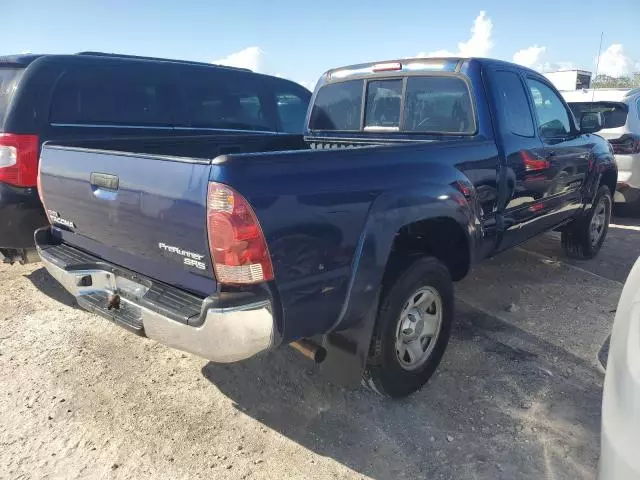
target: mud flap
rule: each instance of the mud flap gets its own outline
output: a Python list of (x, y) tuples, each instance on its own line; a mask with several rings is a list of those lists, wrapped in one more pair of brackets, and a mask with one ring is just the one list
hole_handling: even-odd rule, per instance
[(321, 345), (326, 349), (327, 355), (325, 360), (320, 366), (320, 371), (323, 376), (327, 376), (332, 382), (340, 384), (348, 388), (353, 388), (359, 386), (368, 360), (372, 335), (377, 317), (379, 293), (365, 317), (352, 328), (326, 334), (321, 337)]

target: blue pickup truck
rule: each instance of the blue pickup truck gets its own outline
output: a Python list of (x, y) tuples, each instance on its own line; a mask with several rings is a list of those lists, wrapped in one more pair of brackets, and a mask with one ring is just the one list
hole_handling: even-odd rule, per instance
[(464, 278), (474, 263), (551, 229), (559, 230), (567, 254), (587, 259), (596, 255), (607, 233), (618, 172), (609, 143), (593, 133), (603, 127), (600, 114), (588, 113), (577, 122), (560, 95), (544, 77), (534, 71), (508, 63), (486, 59), (439, 58), (402, 60), (358, 65), (330, 70), (318, 82), (307, 114), (305, 136), (241, 133), (199, 137), (135, 138), (44, 144), (40, 162), (39, 189), (51, 226), (35, 232), (36, 245), (46, 268), (83, 306), (139, 334), (216, 362), (234, 362), (289, 343), (344, 381), (361, 380), (379, 394), (395, 397), (407, 396), (425, 383), (439, 364), (448, 341), (454, 316), (453, 282)]

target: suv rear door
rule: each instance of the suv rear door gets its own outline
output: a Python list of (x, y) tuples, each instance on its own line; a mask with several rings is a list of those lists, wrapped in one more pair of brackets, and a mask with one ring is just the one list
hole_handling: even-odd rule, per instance
[(544, 193), (546, 182), (544, 163), (545, 150), (542, 142), (536, 132), (535, 119), (528, 97), (527, 89), (519, 69), (501, 64), (489, 69), (490, 91), (494, 96), (498, 126), (498, 136), (501, 140), (504, 158), (504, 162), (498, 206), (503, 222), (502, 238), (497, 247), (501, 250), (520, 243), (534, 236), (536, 226), (533, 221), (539, 214), (535, 206)]

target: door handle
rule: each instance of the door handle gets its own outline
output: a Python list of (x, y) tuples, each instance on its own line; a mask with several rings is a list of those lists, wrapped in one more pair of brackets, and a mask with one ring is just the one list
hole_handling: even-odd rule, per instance
[(547, 154), (547, 158), (549, 158), (549, 159), (557, 156), (557, 152), (555, 151), (549, 151)]
[(109, 174), (93, 172), (90, 176), (90, 182), (93, 187), (102, 188), (109, 190), (118, 190), (119, 186), (119, 180), (118, 176)]

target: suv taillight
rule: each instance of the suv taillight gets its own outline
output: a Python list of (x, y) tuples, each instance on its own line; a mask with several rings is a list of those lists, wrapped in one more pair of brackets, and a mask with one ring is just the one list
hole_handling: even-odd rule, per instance
[(221, 283), (230, 284), (252, 284), (270, 280), (274, 278), (272, 265), (265, 238), (259, 223), (251, 207), (245, 198), (228, 186), (211, 181), (208, 186), (207, 207), (207, 226), (210, 252), (217, 280)]
[(0, 133), (0, 181), (12, 185), (22, 187), (35, 187), (37, 182), (37, 168), (38, 160), (39, 140), (37, 136), (31, 135)]
[(633, 134), (626, 134), (621, 137), (617, 139), (609, 141), (613, 148), (615, 154), (635, 154), (640, 153), (640, 136)]

